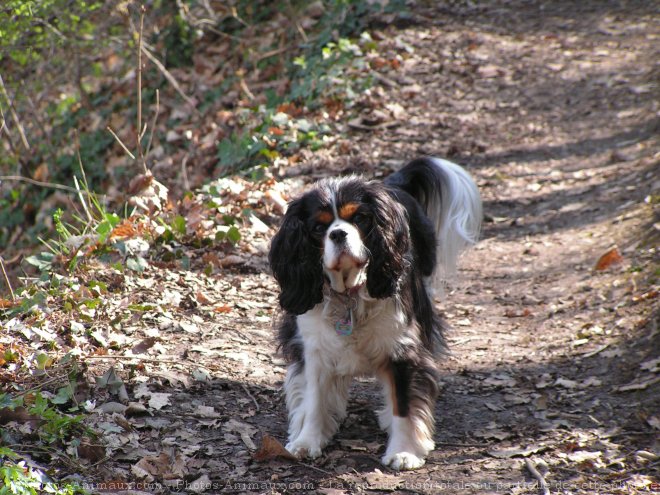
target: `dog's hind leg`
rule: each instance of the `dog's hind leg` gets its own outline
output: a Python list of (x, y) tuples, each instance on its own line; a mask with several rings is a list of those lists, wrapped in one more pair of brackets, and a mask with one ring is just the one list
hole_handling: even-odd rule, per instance
[(382, 459), (382, 463), (396, 470), (407, 470), (416, 469), (424, 465), (426, 456), (434, 447), (433, 435), (434, 431), (434, 405), (438, 390), (435, 369), (430, 359), (423, 359), (390, 361), (379, 373), (379, 378), (384, 387), (385, 406), (379, 413), (379, 424), (388, 432), (389, 438), (385, 454)]

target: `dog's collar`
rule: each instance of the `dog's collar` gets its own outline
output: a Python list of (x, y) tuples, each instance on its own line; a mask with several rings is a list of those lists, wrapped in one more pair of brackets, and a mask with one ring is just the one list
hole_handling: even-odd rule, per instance
[(357, 298), (360, 291), (365, 285), (365, 283), (362, 283), (344, 291), (345, 292), (339, 292), (333, 289), (330, 284), (327, 285), (329, 294), (330, 295), (337, 298), (341, 300)]
[(345, 293), (350, 297), (356, 297), (361, 289), (363, 288), (365, 284), (363, 283), (346, 290)]
[(330, 295), (343, 303), (345, 309), (334, 312), (334, 317), (335, 319), (334, 324), (335, 332), (341, 336), (348, 336), (352, 335), (355, 325), (355, 312), (358, 306), (359, 292), (364, 285), (363, 283), (341, 293), (336, 291), (330, 287), (329, 288)]

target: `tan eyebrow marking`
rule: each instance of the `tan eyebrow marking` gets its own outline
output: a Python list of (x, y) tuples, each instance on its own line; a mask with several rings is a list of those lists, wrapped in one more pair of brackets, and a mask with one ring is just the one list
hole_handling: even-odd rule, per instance
[(316, 220), (321, 223), (326, 224), (332, 223), (333, 217), (334, 219), (333, 214), (327, 211), (320, 211), (316, 216)]
[(360, 206), (359, 203), (352, 202), (344, 205), (339, 209), (339, 217), (344, 220), (348, 220), (353, 216)]

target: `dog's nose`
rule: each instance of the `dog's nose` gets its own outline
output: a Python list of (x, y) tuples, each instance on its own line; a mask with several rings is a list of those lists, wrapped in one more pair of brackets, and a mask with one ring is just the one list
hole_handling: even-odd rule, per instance
[(347, 232), (341, 229), (336, 229), (332, 231), (331, 231), (329, 235), (329, 238), (334, 242), (338, 244), (344, 242), (347, 236)]

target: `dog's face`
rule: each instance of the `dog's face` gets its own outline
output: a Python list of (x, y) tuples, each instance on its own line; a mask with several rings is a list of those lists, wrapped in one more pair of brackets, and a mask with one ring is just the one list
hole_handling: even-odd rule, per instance
[(312, 218), (314, 223), (312, 231), (319, 239), (323, 251), (322, 261), (324, 274), (334, 290), (340, 293), (358, 288), (365, 283), (366, 271), (365, 269), (369, 262), (369, 250), (366, 245), (367, 240), (372, 228), (373, 213), (368, 202), (343, 198), (347, 200), (337, 203), (330, 201), (323, 205)]
[(275, 276), (281, 287), (280, 302), (284, 309), (297, 315), (305, 312), (323, 300), (323, 286), (327, 283), (335, 292), (342, 293), (358, 289), (365, 284), (370, 295), (376, 298), (388, 297), (394, 294), (404, 270), (408, 266), (409, 234), (405, 211), (380, 182), (366, 182), (357, 176), (342, 179), (321, 181), (310, 191), (290, 204), (281, 227), (272, 242), (269, 260)]

